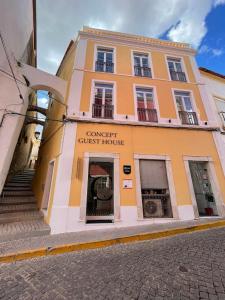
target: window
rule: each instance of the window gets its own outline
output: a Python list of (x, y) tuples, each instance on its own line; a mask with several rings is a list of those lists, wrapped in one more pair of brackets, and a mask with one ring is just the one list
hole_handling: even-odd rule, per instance
[(114, 71), (113, 54), (113, 49), (102, 48), (98, 47), (97, 50), (97, 58), (95, 66), (95, 71), (102, 72), (106, 72), (113, 73)]
[(93, 104), (92, 116), (95, 118), (99, 118), (112, 119), (113, 117), (113, 104), (112, 106), (113, 100), (113, 84), (97, 83), (95, 83), (94, 103)]
[(170, 73), (171, 80), (177, 81), (181, 81), (186, 82), (186, 76), (182, 68), (182, 66), (181, 59), (177, 58), (167, 58), (168, 64), (169, 69)]
[(135, 76), (152, 77), (150, 65), (149, 67), (149, 59), (147, 54), (134, 53), (134, 72)]
[(137, 87), (136, 90), (137, 111), (139, 121), (158, 122), (157, 113), (157, 112), (154, 106), (153, 93), (153, 89), (151, 88), (143, 88)]
[(223, 126), (225, 126), (225, 101), (221, 99), (217, 98), (215, 98), (215, 99), (217, 110), (221, 118)]
[(178, 111), (179, 116), (181, 120), (182, 124), (194, 125), (198, 125), (198, 122), (196, 112), (193, 111), (190, 94), (189, 92), (181, 91), (175, 91), (175, 95), (176, 103)]

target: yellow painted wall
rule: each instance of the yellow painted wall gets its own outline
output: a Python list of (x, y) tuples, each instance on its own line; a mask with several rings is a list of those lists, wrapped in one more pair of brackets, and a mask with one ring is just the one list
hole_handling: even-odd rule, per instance
[[(33, 189), (38, 202), (39, 209), (41, 205), (45, 184), (49, 163), (49, 162), (53, 160), (55, 161), (51, 188), (51, 192), (49, 200), (49, 204), (48, 215), (45, 220), (49, 221), (53, 198), (56, 177), (58, 165), (58, 161), (61, 154), (61, 146), (63, 135), (64, 128), (64, 124), (60, 122), (51, 121), (49, 120), (45, 125), (43, 133), (43, 141), (41, 144), (35, 177), (33, 185)], [(63, 79), (68, 81), (66, 96), (64, 103), (68, 102), (67, 101), (72, 73), (75, 53), (75, 49), (73, 48), (65, 59), (61, 68), (60, 69), (58, 76)], [(66, 110), (65, 106), (54, 100), (48, 110), (48, 118), (56, 120), (62, 120), (62, 116), (66, 114)], [(52, 96), (55, 98), (58, 96), (54, 95)]]
[[(133, 85), (137, 84), (156, 87), (156, 92), (159, 104), (160, 114), (162, 118), (176, 118), (175, 104), (173, 98), (172, 89), (180, 89), (193, 92), (193, 97), (195, 102), (202, 121), (207, 121), (207, 117), (201, 98), (197, 84), (195, 80), (189, 57), (184, 55), (182, 56), (179, 54), (176, 56), (184, 58), (183, 59), (188, 76), (190, 82), (186, 82), (170, 81), (166, 62), (166, 57), (167, 53), (152, 51), (145, 51), (140, 48), (133, 48), (121, 45), (115, 45), (107, 43), (100, 43), (89, 40), (87, 44), (87, 50), (85, 66), (85, 70), (87, 70), (84, 75), (82, 93), (80, 106), (80, 110), (85, 112), (89, 111), (91, 98), (92, 82), (93, 80), (106, 81), (111, 81), (116, 83), (116, 98), (117, 114), (134, 115), (134, 96)], [(103, 45), (106, 47), (115, 47), (115, 56), (116, 74), (108, 73), (93, 72), (93, 67), (95, 63), (95, 59), (94, 55), (95, 45)], [(132, 76), (132, 50), (142, 52), (147, 52), (151, 55), (154, 77), (154, 79), (142, 77)]]
[[(172, 169), (178, 205), (191, 205), (191, 198), (187, 180), (186, 172), (184, 166), (183, 156), (211, 156), (215, 164), (216, 173), (220, 183), (220, 187), (222, 191), (224, 200), (225, 200), (225, 193), (224, 178), (216, 149), (213, 140), (211, 132), (207, 132), (181, 129), (152, 128), (139, 126), (91, 124), (83, 124), (79, 123), (77, 129), (77, 137), (74, 155), (73, 169), (71, 185), (70, 202), (70, 206), (79, 206), (81, 195), (82, 173), (84, 152), (107, 153), (119, 153), (120, 163), (120, 183), (121, 205), (136, 205), (136, 188), (135, 183), (136, 181), (134, 167), (134, 154), (158, 155), (169, 155), (172, 163)], [(77, 142), (81, 138), (87, 137), (86, 134), (87, 131), (110, 132), (118, 132), (118, 139), (124, 140), (124, 146), (119, 146), (96, 144), (84, 144)], [(133, 189), (122, 189), (122, 179), (133, 179)], [(123, 166), (129, 164), (133, 167), (131, 175), (124, 175), (122, 170)]]

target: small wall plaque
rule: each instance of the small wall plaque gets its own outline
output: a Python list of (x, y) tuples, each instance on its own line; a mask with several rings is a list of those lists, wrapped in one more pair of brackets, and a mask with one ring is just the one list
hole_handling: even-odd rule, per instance
[(123, 180), (123, 188), (127, 189), (131, 189), (133, 187), (132, 182), (132, 180), (128, 179), (130, 180)]
[(124, 174), (130, 174), (131, 172), (131, 166), (129, 165), (125, 165), (124, 164), (123, 169)]

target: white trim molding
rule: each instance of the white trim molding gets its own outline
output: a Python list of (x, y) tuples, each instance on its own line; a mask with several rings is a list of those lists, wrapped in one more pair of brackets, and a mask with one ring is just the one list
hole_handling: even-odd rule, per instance
[[(113, 74), (117, 74), (117, 67), (116, 69), (117, 63), (116, 48), (114, 44), (114, 46), (110, 44), (103, 44), (95, 43), (94, 48), (93, 66), (92, 70), (95, 72), (100, 73)], [(112, 73), (104, 72), (99, 72), (95, 70), (95, 64), (97, 60), (97, 50), (98, 46), (99, 48), (112, 49), (113, 51), (113, 65), (114, 63), (113, 68), (114, 66), (113, 71)]]
[(212, 190), (214, 196), (217, 209), (218, 213), (218, 215), (222, 217), (225, 215), (224, 204), (221, 191), (220, 188), (217, 178), (213, 160), (210, 156), (183, 156), (184, 164), (188, 181), (189, 189), (193, 206), (195, 218), (199, 218), (199, 215), (195, 193), (190, 170), (189, 161), (206, 162), (208, 167), (207, 169), (209, 178), (211, 184)]
[(98, 158), (102, 161), (109, 159), (113, 161), (114, 167), (114, 200), (114, 219), (113, 217), (114, 222), (116, 222), (120, 221), (120, 169), (119, 154), (115, 153), (103, 153), (85, 152), (83, 156), (84, 163), (83, 164), (83, 168), (82, 183), (81, 192), (80, 213), (80, 222), (86, 223), (86, 216), (87, 196), (88, 178), (89, 162), (91, 158)]

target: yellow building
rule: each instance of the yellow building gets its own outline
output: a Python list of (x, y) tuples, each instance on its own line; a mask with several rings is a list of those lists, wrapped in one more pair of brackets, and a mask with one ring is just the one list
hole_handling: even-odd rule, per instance
[(67, 96), (63, 105), (58, 101), (52, 101), (49, 107), (48, 117), (58, 121), (49, 121), (45, 128), (34, 186), (34, 190), (39, 202), (39, 207), (45, 212), (46, 220), (50, 225), (53, 233), (86, 230), (109, 227), (127, 226), (160, 222), (171, 222), (175, 220), (189, 220), (201, 217), (215, 217), (224, 215), (225, 181), (221, 165), (213, 138), (213, 133), (219, 128), (208, 118), (204, 105), (209, 101), (207, 92), (200, 79), (200, 74), (194, 59), (195, 52), (189, 45), (139, 36), (84, 27), (75, 41), (70, 43), (57, 73), (62, 78), (68, 81)]

